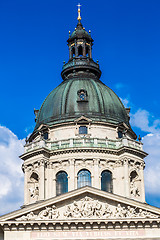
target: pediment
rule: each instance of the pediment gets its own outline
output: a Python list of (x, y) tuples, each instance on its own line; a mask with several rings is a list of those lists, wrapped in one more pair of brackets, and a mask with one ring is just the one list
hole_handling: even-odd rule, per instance
[(46, 124), (42, 124), (38, 127), (38, 131), (40, 131), (48, 129), (48, 125)]
[(79, 118), (75, 120), (75, 123), (91, 123), (92, 121), (92, 120), (84, 116), (83, 116), (79, 117)]
[(37, 203), (1, 217), (0, 221), (15, 221), (19, 222), (38, 221), (62, 221), (88, 219), (101, 219), (108, 220), (113, 219), (146, 219), (151, 218), (151, 219), (160, 217), (160, 209), (151, 206), (144, 203), (139, 202), (106, 192), (90, 187), (84, 187), (51, 199), (44, 201), (40, 203)]

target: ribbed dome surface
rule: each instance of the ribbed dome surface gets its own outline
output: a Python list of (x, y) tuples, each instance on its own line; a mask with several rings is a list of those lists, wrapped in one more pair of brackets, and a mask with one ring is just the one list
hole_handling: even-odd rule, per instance
[[(99, 121), (113, 123), (117, 124), (121, 122), (126, 123), (129, 127), (129, 120), (125, 109), (122, 103), (116, 94), (109, 88), (100, 81), (89, 78), (72, 78), (63, 82), (56, 88), (50, 93), (44, 101), (39, 112), (37, 120), (35, 129), (37, 129), (42, 123), (50, 125), (58, 123), (73, 121), (82, 115), (91, 119), (94, 121)], [(78, 96), (77, 92), (82, 89), (87, 90), (87, 101), (78, 101)]]

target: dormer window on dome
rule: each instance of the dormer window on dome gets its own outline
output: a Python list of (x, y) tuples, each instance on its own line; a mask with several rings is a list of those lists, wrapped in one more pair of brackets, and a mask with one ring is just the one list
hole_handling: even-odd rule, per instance
[(76, 101), (81, 102), (87, 102), (88, 101), (87, 96), (88, 98), (87, 91), (83, 89), (81, 89), (77, 92), (78, 98), (78, 100)]

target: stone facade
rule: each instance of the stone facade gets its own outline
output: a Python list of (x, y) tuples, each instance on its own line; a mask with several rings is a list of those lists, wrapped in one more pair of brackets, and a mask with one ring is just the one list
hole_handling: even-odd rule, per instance
[[(82, 135), (77, 133), (80, 125), (76, 123), (75, 126), (69, 124), (63, 127), (58, 126), (48, 130), (49, 134), (49, 139), (47, 140), (42, 139), (40, 134), (33, 142), (25, 145), (25, 153), (20, 157), (25, 160), (23, 167), (25, 175), (25, 205), (41, 200), (56, 196), (56, 174), (61, 171), (65, 171), (68, 176), (68, 189), (69, 191), (77, 189), (77, 178), (78, 172), (82, 169), (88, 169), (91, 173), (91, 186), (101, 189), (101, 174), (104, 170), (108, 170), (112, 172), (113, 180), (113, 193), (139, 200), (140, 201), (145, 202), (144, 181), (143, 171), (145, 164), (143, 158), (147, 155), (143, 151), (141, 142), (138, 142), (130, 138), (128, 134), (120, 139), (118, 137), (117, 128), (111, 126), (95, 125), (91, 123), (89, 124), (88, 135)], [(33, 179), (32, 177), (34, 173), (38, 175), (38, 180)], [(131, 176), (132, 172), (136, 172), (136, 176), (131, 180)], [(70, 138), (66, 139), (68, 135)]]

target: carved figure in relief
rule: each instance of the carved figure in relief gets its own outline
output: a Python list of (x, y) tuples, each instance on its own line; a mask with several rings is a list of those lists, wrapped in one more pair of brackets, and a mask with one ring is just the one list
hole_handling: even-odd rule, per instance
[(49, 219), (50, 214), (48, 213), (51, 211), (51, 207), (46, 207), (45, 209), (41, 211), (38, 215), (38, 218), (37, 219), (39, 220), (44, 219), (42, 220), (46, 219)]
[(114, 216), (117, 218), (121, 218), (126, 216), (127, 211), (126, 208), (121, 206), (121, 204), (118, 204), (116, 208)]
[(23, 221), (38, 220), (46, 220), (55, 219), (59, 217), (59, 211), (57, 211), (57, 209), (55, 205), (51, 206), (53, 207), (47, 207), (39, 212), (38, 214), (34, 214), (33, 212), (28, 213), (28, 214), (16, 219), (18, 221)]
[(102, 208), (101, 211), (101, 216), (105, 216), (103, 217), (108, 218), (112, 215), (112, 211), (110, 209), (108, 204), (106, 203), (105, 203)]
[(73, 214), (73, 217), (77, 217), (76, 218), (81, 216), (80, 210), (76, 201), (74, 201), (73, 204), (73, 208), (71, 210)]
[(135, 217), (137, 213), (136, 210), (137, 209), (129, 206), (128, 205), (126, 213), (126, 217)]
[(68, 218), (71, 217), (72, 217), (72, 212), (71, 207), (72, 206), (68, 205), (65, 213), (64, 212), (64, 216)]
[(35, 198), (35, 200), (38, 200), (39, 194), (39, 189), (37, 185), (35, 188), (31, 188), (33, 187), (29, 188), (30, 196), (31, 198)]
[(49, 214), (51, 217), (51, 219), (55, 219), (59, 217), (59, 211), (57, 211), (57, 209), (55, 205), (53, 205)]
[(98, 202), (100, 201), (96, 200), (95, 199), (94, 206), (95, 204), (94, 209), (93, 213), (96, 215), (94, 216), (101, 217), (102, 213), (102, 204)]
[(139, 187), (137, 187), (135, 182), (132, 182), (131, 185), (131, 195), (135, 197), (138, 196), (140, 196), (140, 192), (138, 188)]

